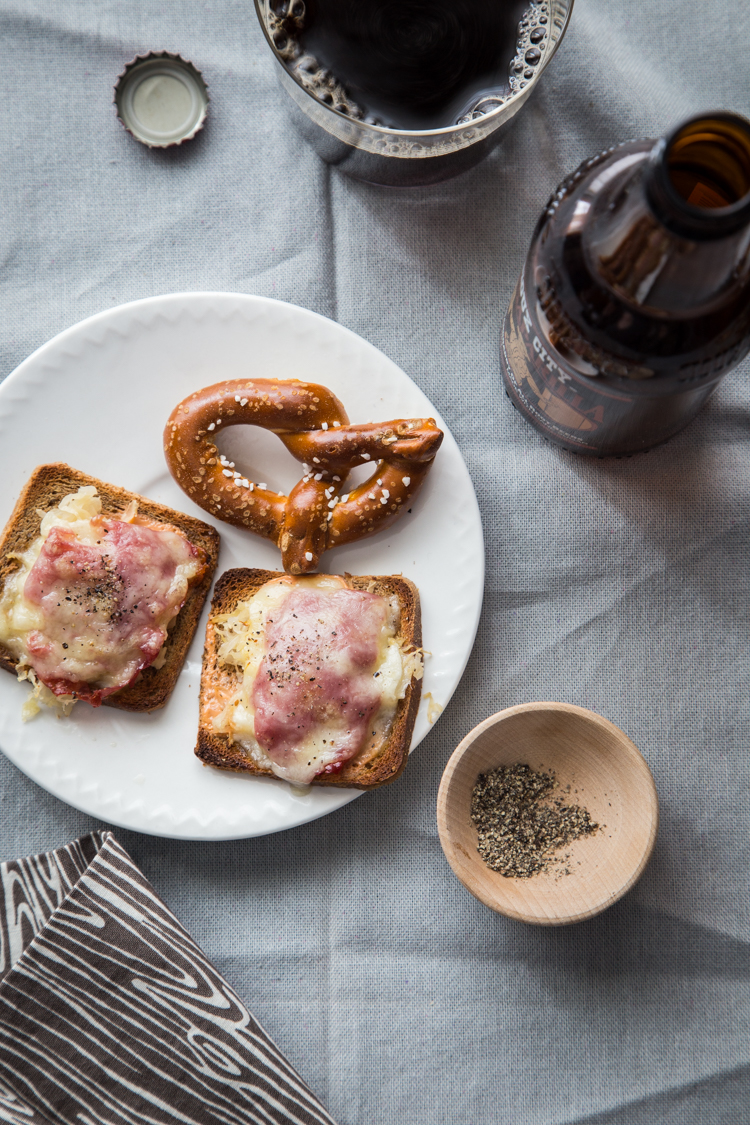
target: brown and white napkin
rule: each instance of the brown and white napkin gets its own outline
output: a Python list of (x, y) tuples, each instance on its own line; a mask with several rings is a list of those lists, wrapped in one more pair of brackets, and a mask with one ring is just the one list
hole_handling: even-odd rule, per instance
[(0, 864), (0, 1121), (21, 1125), (220, 1125), (335, 1125), (329, 1115), (173, 915), (110, 832), (95, 833), (48, 854)]

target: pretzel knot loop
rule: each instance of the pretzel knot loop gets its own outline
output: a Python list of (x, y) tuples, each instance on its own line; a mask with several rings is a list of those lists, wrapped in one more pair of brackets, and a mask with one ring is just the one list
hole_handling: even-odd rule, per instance
[[(376, 533), (392, 524), (422, 485), (444, 436), (432, 418), (400, 419), (387, 422), (351, 425), (340, 401), (325, 387), (296, 380), (254, 379), (222, 382), (188, 396), (174, 409), (165, 427), (164, 444), (168, 466), (177, 483), (199, 506), (220, 519), (271, 539), (281, 549), (283, 569), (294, 576), (314, 571), (324, 551)], [(303, 475), (287, 497), (247, 478), (217, 450), (216, 436), (229, 426), (250, 424), (264, 428), (278, 435), (290, 453), (303, 465)], [(349, 492), (344, 491), (347, 475), (356, 465), (373, 464), (372, 476)]]

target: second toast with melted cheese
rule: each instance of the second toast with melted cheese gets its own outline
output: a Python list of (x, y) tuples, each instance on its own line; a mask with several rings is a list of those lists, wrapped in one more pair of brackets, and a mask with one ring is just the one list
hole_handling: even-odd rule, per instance
[(270, 571), (238, 570), (226, 572), (217, 584), (208, 625), (201, 686), (200, 723), (196, 753), (204, 762), (218, 768), (279, 777), (296, 784), (372, 788), (397, 778), (406, 763), (420, 696), (422, 668), (419, 592), (409, 580), (396, 576), (374, 577), (317, 575), (298, 579)]

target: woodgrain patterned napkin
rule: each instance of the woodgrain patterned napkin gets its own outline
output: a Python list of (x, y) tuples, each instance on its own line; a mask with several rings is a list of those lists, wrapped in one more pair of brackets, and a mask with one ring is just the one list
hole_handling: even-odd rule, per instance
[(139, 1125), (182, 1122), (188, 1125), (334, 1125), (333, 1121), (166, 906), (110, 832), (95, 833), (48, 854), (0, 864), (0, 1120), (19, 1125)]

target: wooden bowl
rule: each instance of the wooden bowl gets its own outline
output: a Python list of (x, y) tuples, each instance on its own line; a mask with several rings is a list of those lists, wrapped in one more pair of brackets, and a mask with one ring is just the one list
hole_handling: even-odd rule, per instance
[[(539, 702), (510, 707), (488, 718), (466, 736), (448, 762), (439, 788), (437, 816), (441, 844), (452, 870), (469, 891), (494, 911), (531, 924), (558, 925), (577, 922), (596, 915), (624, 895), (642, 874), (653, 849), (658, 826), (658, 800), (653, 779), (646, 762), (631, 741), (612, 723), (589, 710), (563, 703)], [(586, 809), (600, 828), (592, 835), (574, 840), (558, 854), (569, 859), (529, 878), (506, 877), (488, 867), (477, 850), (477, 831), (470, 817), (471, 794), (479, 775), (500, 766), (526, 763), (535, 770), (554, 771), (560, 788), (554, 795)]]

